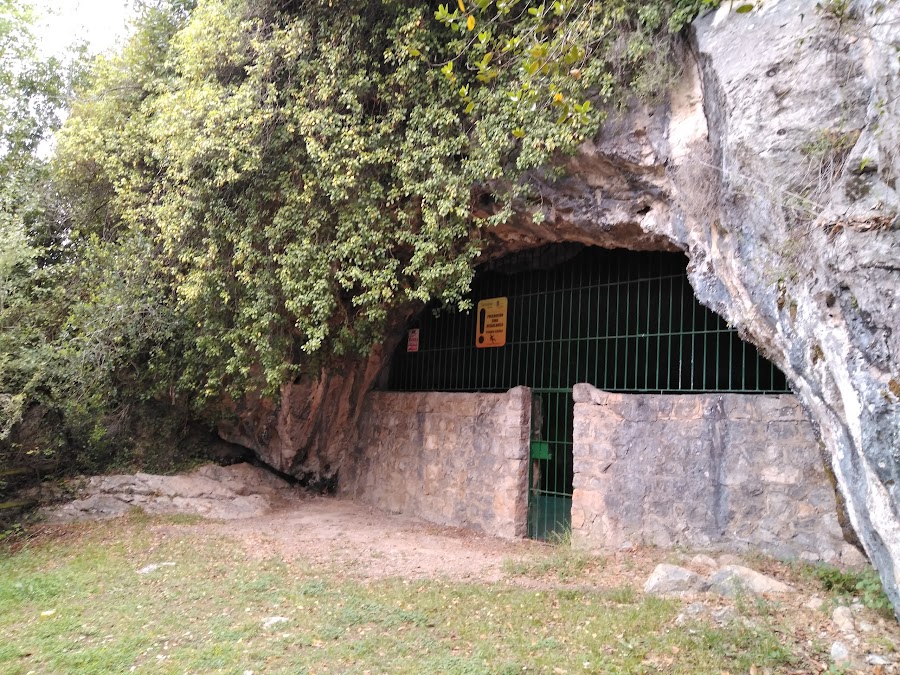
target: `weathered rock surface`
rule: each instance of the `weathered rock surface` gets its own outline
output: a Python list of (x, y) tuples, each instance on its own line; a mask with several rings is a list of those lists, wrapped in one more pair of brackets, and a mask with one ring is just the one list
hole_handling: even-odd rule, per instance
[[(900, 5), (869, 0), (852, 2), (844, 16), (836, 17), (813, 0), (765, 2), (748, 14), (735, 14), (729, 4), (694, 23), (686, 77), (672, 94), (669, 115), (635, 113), (620, 128), (606, 128), (597, 142), (584, 148), (582, 155), (607, 159), (602, 175), (579, 178), (600, 194), (612, 182), (641, 188), (629, 203), (642, 205), (630, 215), (647, 234), (666, 237), (689, 255), (689, 278), (699, 299), (724, 317), (784, 371), (823, 440), (826, 465), (832, 469), (849, 517), (845, 535), (855, 532), (878, 570), (895, 607), (900, 607), (895, 571), (900, 563), (900, 462), (900, 301), (900, 194), (900, 63), (895, 54), (900, 41)], [(545, 189), (549, 225), (566, 230), (571, 223), (602, 222), (606, 231), (621, 229), (627, 242), (636, 241), (620, 208), (617, 224), (598, 214), (609, 206), (600, 200), (573, 202), (566, 183)], [(570, 210), (554, 210), (557, 200)]]
[(699, 575), (685, 568), (669, 564), (658, 564), (645, 584), (644, 592), (649, 594), (664, 595), (691, 593), (703, 591), (708, 587), (708, 583)]
[(851, 661), (849, 649), (841, 642), (834, 642), (830, 650), (830, 654), (832, 661), (836, 664), (845, 664)]
[(314, 489), (333, 490), (339, 468), (348, 450), (353, 447), (356, 436), (356, 424), (365, 394), (372, 388), (390, 351), (390, 345), (374, 348), (367, 360), (356, 362), (347, 362), (343, 366), (320, 372), (318, 376), (302, 375), (298, 382), (286, 384), (282, 387), (278, 399), (250, 396), (233, 404), (234, 413), (231, 419), (220, 422), (218, 432), (223, 439), (254, 450), (265, 463), (281, 472), (296, 476), (305, 485)]
[(840, 606), (834, 609), (832, 616), (832, 620), (836, 628), (842, 632), (852, 634), (855, 630), (855, 625), (852, 612), (849, 607), (844, 606)]
[[(746, 16), (728, 12), (728, 7), (695, 23), (693, 46), (699, 65), (703, 108), (718, 186), (711, 216), (689, 211), (690, 185), (679, 186), (684, 219), (676, 217), (664, 225), (686, 248), (691, 259), (691, 279), (699, 298), (731, 321), (784, 371), (818, 428), (854, 528), (881, 576), (896, 608), (900, 606), (895, 571), (900, 563), (900, 514), (898, 510), (900, 434), (900, 262), (897, 179), (900, 174), (900, 66), (895, 50), (900, 41), (900, 5), (869, 0), (852, 2), (844, 16), (834, 17), (811, 0), (768, 2)], [(671, 159), (681, 169), (697, 164), (696, 155)]]
[(260, 468), (247, 464), (227, 466), (205, 465), (186, 475), (166, 476), (148, 474), (96, 476), (87, 480), (83, 497), (45, 511), (45, 515), (50, 522), (65, 522), (111, 518), (122, 516), (135, 507), (152, 514), (187, 514), (227, 520), (252, 517), (262, 515), (293, 495), (293, 488), (289, 483)]
[(794, 588), (773, 578), (746, 567), (738, 565), (728, 565), (717, 571), (709, 580), (710, 591), (722, 595), (733, 596), (745, 592), (757, 594), (770, 594), (791, 593), (796, 592)]
[(664, 595), (678, 595), (708, 591), (721, 595), (734, 596), (741, 593), (764, 594), (778, 594), (795, 592), (794, 588), (773, 578), (741, 565), (728, 565), (713, 573), (708, 579), (686, 568), (669, 564), (659, 564), (645, 583), (644, 592), (649, 594)]

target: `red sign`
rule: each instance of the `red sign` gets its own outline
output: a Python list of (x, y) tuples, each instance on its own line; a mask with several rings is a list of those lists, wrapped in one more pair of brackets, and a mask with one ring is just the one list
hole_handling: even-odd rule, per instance
[(408, 330), (407, 352), (419, 352), (419, 335), (420, 329), (417, 328)]

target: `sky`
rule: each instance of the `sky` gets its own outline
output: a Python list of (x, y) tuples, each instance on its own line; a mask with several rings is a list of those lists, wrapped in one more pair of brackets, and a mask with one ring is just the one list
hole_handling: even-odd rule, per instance
[(125, 36), (128, 18), (132, 15), (130, 0), (35, 0), (34, 4), (43, 17), (34, 29), (40, 43), (40, 48), (44, 55), (60, 54), (71, 43), (80, 39), (88, 40), (92, 52), (101, 52), (112, 48)]

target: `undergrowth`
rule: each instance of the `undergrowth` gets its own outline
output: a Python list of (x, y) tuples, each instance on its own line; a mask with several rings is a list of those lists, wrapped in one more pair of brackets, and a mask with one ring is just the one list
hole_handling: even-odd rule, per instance
[(871, 568), (860, 570), (841, 569), (836, 567), (824, 564), (807, 567), (806, 575), (817, 580), (825, 591), (846, 599), (857, 599), (865, 606), (878, 612), (889, 619), (893, 616), (890, 601), (885, 593), (880, 579), (877, 572)]

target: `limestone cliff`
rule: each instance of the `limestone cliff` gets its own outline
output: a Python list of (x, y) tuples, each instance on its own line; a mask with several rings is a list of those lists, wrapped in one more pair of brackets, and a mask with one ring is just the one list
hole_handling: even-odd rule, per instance
[[(900, 606), (896, 575), (900, 558), (900, 519), (897, 478), (900, 447), (900, 227), (897, 179), (900, 174), (900, 5), (867, 0), (851, 4), (773, 1), (746, 15), (729, 14), (727, 7), (695, 23), (691, 47), (698, 66), (702, 104), (712, 161), (706, 162), (694, 143), (675, 132), (703, 129), (700, 113), (691, 116), (689, 95), (676, 107), (669, 128), (670, 153), (669, 172), (674, 178), (677, 210), (671, 219), (647, 223), (647, 230), (666, 234), (686, 248), (691, 260), (691, 281), (700, 300), (727, 318), (783, 370), (819, 430), (854, 527), (883, 580), (895, 607)], [(707, 175), (705, 187), (689, 180)]]

